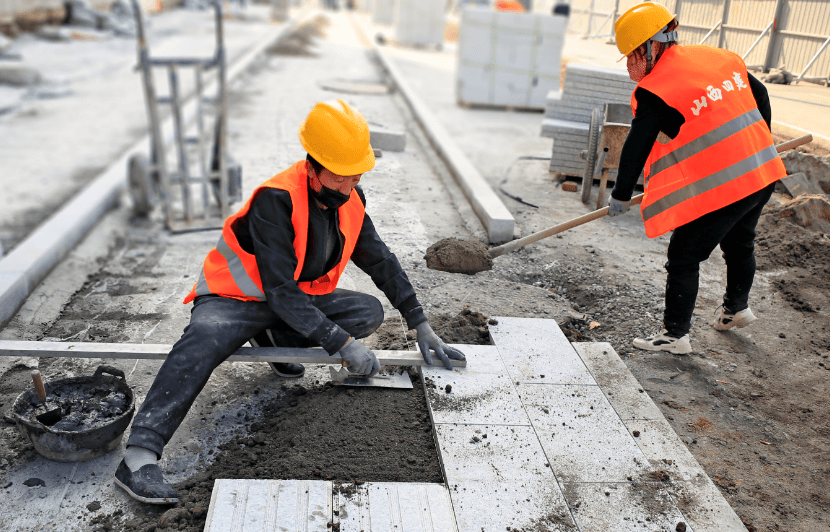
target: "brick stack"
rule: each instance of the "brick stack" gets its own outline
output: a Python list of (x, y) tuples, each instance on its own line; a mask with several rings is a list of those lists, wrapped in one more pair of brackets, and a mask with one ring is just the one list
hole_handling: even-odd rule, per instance
[[(550, 166), (550, 171), (582, 177), (586, 162), (579, 157), (579, 153), (587, 148), (592, 109), (596, 107), (602, 108), (605, 102), (622, 103), (629, 103), (636, 83), (630, 80), (627, 70), (579, 64), (567, 64), (563, 91), (552, 91), (548, 94), (541, 131), (541, 136), (554, 139)], [(617, 174), (615, 169), (608, 174), (612, 179)]]

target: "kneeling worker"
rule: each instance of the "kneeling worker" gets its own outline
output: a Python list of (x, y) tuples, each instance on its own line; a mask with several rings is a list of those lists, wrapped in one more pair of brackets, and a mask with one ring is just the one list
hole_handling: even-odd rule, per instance
[[(444, 344), (431, 328), (408, 279), (395, 256), (381, 240), (365, 210), (365, 196), (357, 185), (362, 174), (372, 169), (375, 163), (368, 126), (362, 115), (341, 101), (317, 104), (300, 127), (299, 136), (308, 157), (260, 185), (244, 206), (226, 220), (218, 244), (207, 254), (200, 277), (184, 303), (193, 302), (191, 321), (165, 360), (134, 419), (125, 457), (115, 473), (115, 482), (137, 500), (153, 504), (176, 504), (178, 493), (166, 483), (156, 462), (215, 368), (247, 342), (254, 346), (306, 347), (321, 346), (332, 355), (339, 354), (354, 373), (372, 375), (381, 368), (375, 355), (358, 340), (372, 334), (383, 322), (383, 307), (376, 297), (335, 287), (349, 260), (365, 271), (417, 334), (417, 343), (426, 362), (432, 364), (431, 350), (451, 369), (450, 359), (463, 360), (464, 354)], [(284, 377), (301, 377), (305, 371), (302, 365), (271, 363), (274, 372)]]
[(749, 73), (742, 59), (732, 52), (706, 46), (677, 46), (677, 20), (664, 6), (646, 1), (630, 9), (615, 22), (617, 46), (627, 57), (630, 78), (638, 83), (630, 100), (635, 116), (621, 154), (617, 180), (609, 201), (609, 216), (618, 216), (629, 210), (631, 196), (641, 171), (646, 167), (646, 188), (641, 210), (647, 235), (653, 238), (673, 230), (667, 254), (667, 278), (663, 330), (653, 336), (634, 339), (634, 346), (643, 350), (666, 351), (679, 354), (692, 352), (689, 335), (699, 282), (699, 266), (719, 244), (727, 266), (727, 282), (723, 303), (714, 320), (715, 330), (744, 327), (756, 319), (747, 303), (756, 268), (754, 249), (755, 228), (763, 207), (771, 196), (776, 181), (787, 175), (770, 133), (771, 111), (765, 86)]

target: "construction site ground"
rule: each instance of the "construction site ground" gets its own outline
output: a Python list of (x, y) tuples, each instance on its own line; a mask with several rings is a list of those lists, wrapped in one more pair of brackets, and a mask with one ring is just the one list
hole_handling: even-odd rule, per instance
[[(710, 326), (724, 290), (725, 268), (718, 251), (702, 265), (700, 290), (691, 334), (694, 353), (684, 356), (635, 350), (630, 340), (661, 328), (667, 237), (646, 239), (637, 208), (621, 218), (604, 218), (496, 259), (492, 270), (471, 276), (427, 270), (422, 256), (429, 245), (445, 237), (485, 238), (481, 225), (397, 91), (383, 96), (321, 90), (319, 83), (335, 79), (389, 82), (369, 52), (376, 33), (390, 30), (371, 25), (368, 13), (316, 13), (306, 9), (291, 11), (316, 38), (265, 55), (230, 86), (230, 150), (243, 167), (244, 193), (305, 155), (295, 132), (316, 101), (340, 97), (359, 108), (370, 123), (407, 132), (405, 152), (385, 152), (361, 182), (367, 197), (367, 210), (385, 241), (398, 256), (439, 335), (452, 344), (488, 344), (488, 316), (555, 318), (571, 342), (610, 342), (749, 530), (815, 531), (830, 528), (828, 441), (830, 437), (830, 337), (827, 332), (830, 291), (830, 244), (826, 238), (769, 212), (761, 220), (757, 248), (759, 270), (749, 303), (760, 319), (747, 329), (717, 332)], [(123, 454), (125, 443), (103, 458), (73, 466), (73, 484), (57, 494), (29, 478), (48, 479), (51, 463), (39, 457), (10, 422), (0, 426), (0, 530), (41, 530), (202, 530), (214, 478), (275, 478), (370, 482), (442, 482), (422, 387), (409, 391), (331, 388), (325, 367), (310, 367), (302, 380), (276, 379), (265, 363), (226, 363), (217, 369), (163, 455), (161, 466), (184, 498), (174, 510), (137, 504), (112, 483), (111, 476)], [(52, 340), (127, 343), (174, 343), (188, 322), (190, 307), (180, 303), (194, 283), (205, 254), (216, 243), (217, 231), (172, 235), (164, 230), (159, 212), (147, 219), (133, 217), (127, 196), (43, 282), (0, 336), (4, 340)], [(2, 219), (7, 252), (89, 177), (144, 133), (145, 121), (138, 75), (120, 81), (131, 96), (115, 104), (107, 91), (90, 94), (107, 83), (100, 70), (96, 83), (79, 81), (58, 99), (32, 100), (0, 117), (3, 138), (28, 139), (18, 150), (3, 147), (16, 162), (3, 169), (7, 211), (19, 210)], [(539, 136), (542, 113), (458, 107), (454, 95), (454, 45), (449, 41), (440, 52), (385, 46), (389, 55), (490, 185), (526, 202), (499, 195), (516, 219), (516, 236), (523, 236), (588, 212), (577, 194), (565, 192), (545, 160), (516, 160), (522, 156), (550, 157), (551, 140)], [(101, 359), (0, 359), (0, 411), (6, 413), (19, 393), (31, 386), (29, 371), (36, 367), (49, 379), (92, 374)], [(829, 105), (826, 87), (771, 86), (773, 120), (828, 137), (827, 124), (818, 119)], [(366, 276), (350, 264), (340, 285), (378, 295), (388, 315), (385, 325), (366, 342), (376, 349), (416, 348), (396, 312)], [(609, 64), (617, 57), (613, 46), (568, 35), (563, 60)], [(161, 361), (106, 360), (125, 371), (128, 383), (142, 401)], [(250, 20), (229, 21), (229, 35), (237, 27), (241, 48), (257, 39), (252, 29), (266, 26), (264, 6), (250, 6)], [(177, 35), (181, 10), (154, 16), (155, 25)], [(105, 71), (127, 73), (135, 60), (124, 43), (118, 68)], [(88, 62), (67, 58), (61, 68), (82, 70)], [(773, 132), (781, 139), (799, 134), (781, 124)], [(828, 144), (816, 143), (806, 149), (826, 156)], [(68, 109), (88, 107), (86, 122)], [(201, 27), (210, 34), (210, 20), (204, 15)]]

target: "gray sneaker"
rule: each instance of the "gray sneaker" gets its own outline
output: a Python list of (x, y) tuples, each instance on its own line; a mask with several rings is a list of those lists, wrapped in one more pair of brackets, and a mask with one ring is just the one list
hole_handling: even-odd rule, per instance
[(722, 306), (719, 308), (715, 319), (713, 325), (716, 330), (724, 331), (734, 327), (741, 328), (745, 327), (757, 319), (749, 307), (734, 314), (730, 313)]
[(680, 338), (677, 338), (667, 335), (667, 331), (664, 329), (657, 334), (647, 337), (634, 339), (633, 345), (639, 349), (651, 351), (665, 351), (677, 354), (687, 354), (692, 352), (689, 335), (687, 334)]
[(163, 475), (158, 465), (154, 464), (143, 465), (137, 472), (131, 472), (122, 459), (114, 476), (115, 484), (125, 490), (129, 496), (139, 501), (150, 504), (163, 505), (177, 504), (179, 499), (177, 492), (164, 481)]

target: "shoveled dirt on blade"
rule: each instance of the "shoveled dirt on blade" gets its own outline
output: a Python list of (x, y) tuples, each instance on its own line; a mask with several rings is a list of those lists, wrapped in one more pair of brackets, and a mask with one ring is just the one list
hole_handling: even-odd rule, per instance
[(462, 273), (470, 275), (492, 269), (493, 261), (488, 252), (487, 246), (483, 242), (476, 240), (462, 240), (455, 238), (446, 238), (437, 242), (428, 248), (425, 257), (427, 267), (431, 269), (453, 273)]

